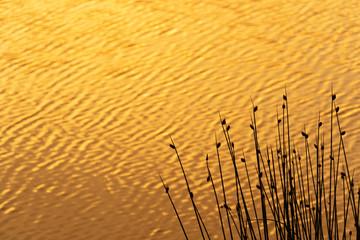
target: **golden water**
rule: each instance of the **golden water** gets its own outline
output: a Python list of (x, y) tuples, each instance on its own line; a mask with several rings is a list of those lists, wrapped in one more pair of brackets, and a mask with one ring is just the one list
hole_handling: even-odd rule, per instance
[[(276, 124), (276, 107), (281, 107), (284, 85), (288, 90), (293, 133), (297, 144), (301, 136), (297, 138), (306, 122), (313, 142), (316, 133), (311, 131), (320, 110), (325, 126), (328, 122), (331, 83), (337, 93), (343, 127), (347, 132), (345, 143), (349, 154), (351, 169), (359, 168), (360, 118), (360, 2), (356, 0), (200, 0), (163, 1), (159, 0), (93, 0), (59, 1), (37, 0), (1, 0), (0, 5), (0, 103), (1, 110), (0, 143), (0, 239), (183, 239), (182, 232), (158, 177), (159, 172), (170, 186), (170, 190), (191, 238), (199, 238), (179, 166), (174, 153), (168, 146), (170, 133), (179, 148), (197, 200), (213, 237), (221, 237), (216, 216), (216, 210), (210, 187), (206, 181), (205, 154), (209, 153), (211, 161), (215, 160), (214, 133), (223, 141), (218, 116), (219, 111), (228, 119), (237, 149), (251, 156), (252, 148), (250, 123), (251, 97), (259, 107), (258, 122), (261, 141), (273, 144)], [(224, 162), (226, 180), (232, 178), (231, 163)]]

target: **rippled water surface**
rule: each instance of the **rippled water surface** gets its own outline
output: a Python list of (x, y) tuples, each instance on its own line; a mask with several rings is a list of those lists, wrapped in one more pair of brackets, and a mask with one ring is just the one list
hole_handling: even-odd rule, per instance
[[(200, 208), (214, 238), (221, 237), (216, 216), (216, 206), (206, 179), (205, 154), (209, 153), (211, 164), (215, 165), (214, 132), (222, 142), (219, 112), (232, 124), (231, 132), (238, 151), (243, 150), (251, 158), (253, 147), (250, 127), (251, 97), (259, 108), (258, 117), (259, 136), (265, 146), (267, 142), (274, 146), (277, 107), (281, 112), (282, 96), (286, 84), (289, 101), (294, 143), (302, 143), (300, 133), (306, 123), (312, 142), (315, 138), (314, 127), (319, 111), (326, 127), (329, 113), (331, 83), (338, 97), (343, 128), (347, 131), (345, 141), (352, 169), (359, 168), (360, 118), (360, 2), (356, 0), (223, 0), (182, 0), (174, 1), (146, 0), (142, 1), (118, 0), (89, 1), (3, 0), (0, 4), (0, 180), (0, 238), (6, 239), (182, 239), (182, 232), (159, 179), (159, 172), (167, 182), (191, 238), (195, 239), (199, 237), (179, 166), (174, 151), (168, 147), (170, 133), (178, 147)], [(225, 179), (231, 181), (232, 177), (231, 162), (224, 160)], [(255, 167), (250, 161), (251, 175), (255, 174)], [(223, 149), (224, 159), (228, 157)]]

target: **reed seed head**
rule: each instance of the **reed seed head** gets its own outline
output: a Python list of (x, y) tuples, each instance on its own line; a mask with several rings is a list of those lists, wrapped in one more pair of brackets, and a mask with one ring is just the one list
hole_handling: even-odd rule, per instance
[(303, 136), (307, 139), (308, 138), (308, 134), (306, 134), (306, 133), (302, 131), (301, 135), (302, 133), (302, 137)]
[[(297, 190), (299, 190), (295, 188), (295, 183), (297, 187), (297, 175), (295, 171), (291, 171), (292, 166), (294, 166), (294, 160), (296, 163), (296, 158), (297, 156), (299, 161), (301, 160), (300, 153), (296, 156), (297, 152), (294, 146), (293, 150), (294, 158), (289, 162), (287, 162), (287, 154), (289, 154), (289, 160), (291, 157), (291, 148), (290, 139), (288, 144), (284, 143), (284, 153), (282, 150), (282, 144), (280, 139), (280, 143), (276, 144), (280, 147), (276, 149), (277, 153), (278, 162), (280, 166), (278, 167), (283, 169), (279, 169), (280, 173), (280, 178), (287, 181), (285, 186), (278, 186), (289, 195), (287, 196), (293, 196), (288, 199), (288, 205), (292, 209), (298, 202), (300, 200), (300, 205), (305, 207), (307, 212), (306, 211), (306, 216), (308, 216), (308, 213), (315, 214), (309, 211), (322, 211), (321, 204), (319, 209), (318, 206), (318, 202), (316, 202), (316, 209), (314, 204), (309, 204), (312, 202), (309, 195), (307, 201), (305, 195), (301, 196), (302, 200), (299, 199), (298, 200), (294, 199), (294, 195), (296, 199)], [(256, 188), (260, 190), (261, 198), (265, 198), (266, 191), (270, 189), (277, 189), (276, 180), (277, 178), (272, 179), (268, 179), (268, 187), (265, 187), (262, 182), (262, 176), (268, 177), (266, 170), (266, 166), (260, 167), (260, 166), (256, 169), (258, 174), (259, 180), (258, 185), (257, 183)], [(344, 182), (348, 175), (349, 180), (350, 190), (348, 190), (348, 194), (354, 194), (354, 177), (352, 177), (348, 174), (349, 168), (340, 173), (341, 178), (344, 184), (346, 183)], [(227, 130), (224, 132), (226, 139), (229, 135), (230, 125), (228, 125), (225, 118), (220, 117), (220, 122), (224, 131)], [(235, 164), (235, 155), (234, 151), (234, 143), (229, 141), (227, 146), (230, 148), (230, 154), (234, 164)], [(323, 154), (324, 152), (324, 142), (320, 143), (320, 136), (317, 136), (318, 143), (313, 145), (317, 150), (321, 148)], [(327, 165), (320, 164), (319, 161), (314, 165), (311, 165), (311, 174), (312, 174), (313, 167), (317, 169), (318, 174), (320, 168), (324, 169)], [(209, 168), (208, 161), (209, 158), (207, 153), (206, 158), (208, 170), (208, 175), (206, 179), (206, 182), (213, 181), (211, 173)], [(283, 100), (282, 106), (283, 110), (283, 114), (285, 114), (284, 110), (288, 107), (286, 91), (283, 96)], [(306, 148), (309, 148), (308, 140), (309, 136), (306, 132), (305, 127), (301, 134), (305, 138)], [(333, 103), (332, 107), (336, 107), (335, 108), (336, 113), (338, 113), (340, 108), (335, 103), (336, 95), (332, 93), (332, 99)], [(272, 160), (275, 164), (274, 158), (271, 160), (270, 156), (266, 156), (266, 160), (270, 171), (272, 170), (270, 165)], [(314, 186), (317, 182), (317, 184), (324, 184), (324, 179), (320, 180), (318, 176), (317, 178), (313, 180)], [(260, 147), (257, 142), (256, 139), (256, 146), (255, 146), (257, 157), (261, 154)], [(170, 198), (169, 190), (169, 186), (164, 183), (162, 179), (161, 180), (165, 190), (169, 197)], [(226, 200), (223, 200), (226, 202), (221, 205), (221, 208), (225, 208), (227, 211), (232, 209), (227, 205)], [(236, 209), (239, 215), (242, 214), (241, 209), (239, 201), (236, 205)], [(277, 118), (278, 128), (281, 122), (286, 122), (286, 119)], [(194, 199), (194, 194), (190, 190), (188, 185), (188, 192), (191, 199)], [(253, 120), (250, 124), (250, 128), (254, 131), (256, 126)], [(176, 151), (178, 151), (173, 141), (171, 141), (170, 147)], [(322, 127), (323, 123), (319, 118), (318, 125), (318, 131)], [(254, 116), (258, 109), (258, 106), (253, 106), (253, 110)], [(220, 147), (222, 143), (216, 141), (217, 152)], [(245, 218), (248, 223), (252, 220), (248, 214)], [(339, 130), (340, 136), (346, 135), (346, 131), (343, 131)], [(328, 204), (332, 206), (331, 203), (332, 198), (329, 199), (331, 200), (326, 202), (324, 201), (324, 205)], [(241, 157), (241, 162), (246, 163), (245, 156), (244, 154), (242, 159)], [(330, 158), (332, 160), (334, 160), (334, 155), (335, 154), (331, 153)], [(357, 192), (360, 199), (360, 187)], [(358, 223), (354, 223), (357, 230), (358, 228)], [(305, 163), (308, 164), (308, 159), (310, 160), (310, 155)], [(289, 151), (285, 149), (287, 145), (289, 147)], [(350, 237), (352, 234), (352, 230), (349, 233)], [(303, 180), (299, 180), (301, 184)], [(273, 153), (271, 149), (271, 156)], [(264, 173), (260, 170), (266, 171)], [(293, 213), (292, 214), (292, 218), (294, 218)], [(353, 200), (352, 198), (348, 201)], [(285, 135), (285, 131), (283, 134)], [(284, 139), (285, 142), (285, 136)], [(319, 159), (319, 153), (318, 156)], [(272, 177), (272, 175), (269, 176)], [(300, 188), (301, 191), (301, 185)], [(313, 205), (313, 207), (310, 206)], [(334, 172), (335, 174), (335, 169)], [(275, 170), (274, 173), (275, 175)], [(302, 179), (302, 174), (301, 177)], [(331, 180), (330, 183), (331, 185)], [(246, 234), (245, 237), (246, 239)]]

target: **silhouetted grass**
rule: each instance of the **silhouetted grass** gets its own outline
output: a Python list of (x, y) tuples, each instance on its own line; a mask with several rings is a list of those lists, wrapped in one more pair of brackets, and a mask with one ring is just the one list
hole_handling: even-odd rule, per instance
[[(340, 109), (336, 102), (336, 95), (331, 92), (330, 130), (329, 157), (325, 156), (325, 143), (323, 125), (319, 114), (314, 149), (312, 149), (306, 127), (298, 133), (304, 137), (305, 160), (301, 158), (299, 151), (290, 138), (290, 124), (288, 96), (285, 88), (283, 99), (281, 119), (277, 113), (277, 126), (276, 149), (268, 145), (262, 150), (259, 143), (256, 116), (258, 108), (253, 102), (250, 128), (253, 134), (254, 146), (254, 154), (256, 158), (256, 171), (257, 177), (256, 190), (252, 189), (246, 158), (242, 151), (242, 157), (238, 158), (235, 152), (235, 148), (230, 136), (230, 126), (225, 119), (220, 116), (220, 122), (233, 165), (235, 185), (236, 203), (236, 215), (232, 212), (227, 196), (222, 169), (222, 162), (219, 152), (220, 144), (215, 134), (215, 145), (221, 184), (221, 191), (216, 189), (210, 167), (208, 155), (206, 155), (206, 164), (208, 175), (207, 181), (211, 183), (218, 210), (219, 225), (224, 239), (263, 239), (267, 240), (271, 238), (282, 239), (351, 239), (352, 231), (347, 232), (348, 223), (351, 218), (355, 221), (356, 239), (360, 239), (359, 215), (360, 201), (360, 189), (354, 190), (354, 177), (350, 175), (349, 167), (343, 139), (346, 133), (341, 127), (339, 115)], [(203, 239), (212, 239), (196, 205), (194, 195), (191, 191), (186, 174), (174, 142), (171, 138), (170, 147), (175, 150), (185, 181), (197, 221), (198, 228)], [(247, 183), (249, 187), (250, 197), (245, 197), (244, 190), (239, 175), (239, 169), (246, 173)], [(170, 196), (169, 189), (161, 179), (167, 194), (176, 214), (186, 239), (188, 238), (176, 208)], [(343, 211), (343, 223), (339, 223), (338, 209)], [(333, 120), (337, 123), (337, 134), (333, 128)], [(255, 201), (256, 194), (260, 195), (260, 203)], [(338, 144), (334, 144), (334, 138), (338, 135)], [(219, 198), (223, 198), (223, 204), (219, 204)], [(330, 177), (325, 178), (325, 171), (330, 171), (326, 174)], [(270, 236), (270, 231), (276, 232)], [(337, 152), (333, 147), (338, 146)], [(340, 171), (340, 166), (344, 168)], [(224, 213), (221, 209), (225, 209)]]

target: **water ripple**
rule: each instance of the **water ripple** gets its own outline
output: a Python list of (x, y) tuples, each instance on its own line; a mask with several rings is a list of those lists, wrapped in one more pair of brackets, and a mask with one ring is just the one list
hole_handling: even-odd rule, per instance
[[(253, 166), (253, 146), (250, 128), (251, 97), (259, 107), (258, 118), (259, 136), (262, 142), (272, 143), (275, 137), (276, 111), (281, 109), (283, 89), (286, 84), (289, 98), (294, 144), (301, 144), (297, 137), (306, 123), (308, 131), (313, 133), (319, 110), (328, 128), (329, 96), (331, 83), (337, 93), (343, 129), (347, 131), (345, 141), (351, 165), (357, 167), (356, 158), (359, 154), (359, 116), (360, 98), (358, 93), (360, 66), (359, 20), (360, 6), (358, 1), (224, 1), (211, 0), (166, 2), (157, 0), (143, 1), (91, 1), (0, 1), (0, 100), (2, 124), (0, 128), (1, 184), (0, 193), (1, 239), (179, 239), (182, 234), (158, 177), (160, 172), (169, 186), (190, 237), (196, 239), (199, 233), (192, 226), (195, 221), (176, 157), (169, 147), (169, 133), (174, 138), (197, 200), (215, 239), (221, 239), (216, 219), (216, 206), (206, 179), (205, 155), (209, 153), (211, 166), (217, 176), (214, 132), (223, 143), (219, 122), (219, 111), (231, 124), (231, 131), (238, 153), (243, 149), (249, 161), (249, 166)], [(226, 150), (222, 149), (223, 169), (229, 194), (234, 193), (232, 166)], [(249, 167), (250, 176), (257, 174), (255, 168)]]

